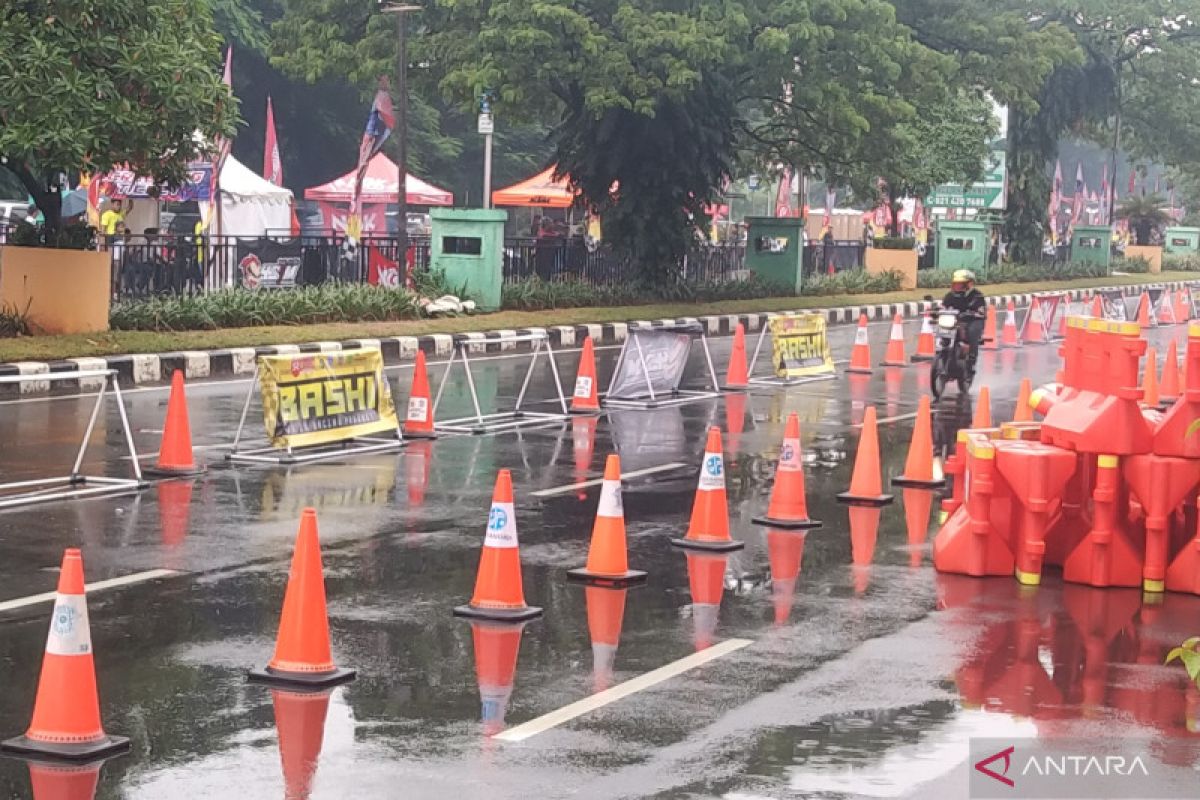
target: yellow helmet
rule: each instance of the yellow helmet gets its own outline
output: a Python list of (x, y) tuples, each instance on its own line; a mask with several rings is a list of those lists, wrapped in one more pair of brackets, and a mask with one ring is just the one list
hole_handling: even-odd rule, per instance
[(969, 270), (961, 269), (955, 271), (952, 276), (952, 283), (971, 283), (975, 282), (975, 276), (973, 272)]

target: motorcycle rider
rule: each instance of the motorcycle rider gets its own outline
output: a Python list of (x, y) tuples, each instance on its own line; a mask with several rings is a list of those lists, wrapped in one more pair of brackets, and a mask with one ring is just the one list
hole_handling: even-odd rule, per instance
[(946, 294), (941, 304), (945, 308), (955, 309), (965, 321), (965, 333), (969, 345), (968, 366), (970, 374), (974, 375), (976, 362), (981, 342), (986, 314), (986, 300), (982, 292), (975, 288), (975, 275), (971, 270), (961, 269), (955, 271), (952, 276), (951, 291)]

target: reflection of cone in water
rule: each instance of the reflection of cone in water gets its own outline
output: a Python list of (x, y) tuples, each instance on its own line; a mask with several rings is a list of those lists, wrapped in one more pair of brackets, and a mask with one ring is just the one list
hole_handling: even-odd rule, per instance
[(1016, 309), (1014, 301), (1010, 299), (1007, 303), (1005, 320), (1002, 332), (1002, 342), (1005, 347), (1018, 347), (1021, 345), (1016, 320)]
[(1180, 394), (1179, 368), (1177, 354), (1176, 342), (1173, 338), (1169, 343), (1166, 353), (1161, 381), (1159, 387), (1160, 398), (1166, 402), (1172, 402), (1178, 398)]
[(310, 797), (322, 747), (331, 690), (315, 692), (299, 692), (280, 689), (271, 689), (285, 789), (285, 800), (306, 800)]
[(697, 651), (710, 647), (713, 643), (724, 586), (724, 578), (728, 556), (723, 554), (707, 554), (688, 552), (687, 557), (687, 569), (692, 600), (693, 636), (694, 644)]
[(806, 529), (821, 527), (821, 522), (809, 518), (807, 506), (799, 419), (797, 413), (791, 413), (787, 418), (767, 514), (753, 519), (753, 523), (787, 529)]
[[(917, 349), (912, 357), (912, 361), (917, 362), (934, 360), (936, 352), (935, 332), (930, 314), (923, 314), (921, 327), (918, 339)], [(993, 327), (994, 325), (994, 310), (993, 312)]]
[(852, 373), (869, 373), (873, 370), (871, 366), (867, 319), (865, 314), (860, 316), (857, 328), (848, 371)]
[(745, 330), (743, 324), (739, 322), (736, 326), (732, 350), (723, 389), (745, 389), (748, 385), (748, 374), (745, 339)]
[(899, 412), (899, 404), (902, 396), (903, 382), (903, 374), (898, 370), (886, 370), (885, 375), (886, 407), (886, 413), (889, 418), (897, 416)]
[(54, 764), (35, 761), (28, 761), (32, 794), (32, 800), (93, 800), (96, 793), (102, 762), (96, 762), (85, 765)]
[(168, 547), (177, 547), (186, 540), (189, 527), (190, 505), (195, 482), (186, 480), (160, 482), (156, 487), (160, 518), (161, 542)]
[(849, 522), (852, 550), (852, 557), (855, 590), (859, 595), (865, 592), (869, 583), (870, 569), (873, 559), (882, 509), (877, 507), (852, 506), (849, 510)]
[(982, 336), (983, 341), (980, 346), (982, 350), (999, 350), (1000, 340), (997, 334), (997, 312), (995, 306), (988, 304), (986, 311), (984, 330)]
[(720, 429), (713, 427), (709, 429), (688, 530), (685, 539), (674, 539), (670, 542), (677, 547), (723, 552), (741, 549), (745, 543), (731, 539), (729, 528), (729, 520), (725, 481), (725, 472)]
[(889, 339), (882, 366), (906, 366), (907, 362), (904, 347), (904, 325), (902, 316), (898, 313), (894, 315), (889, 335)]
[(264, 670), (252, 670), (249, 675), (251, 681), (311, 688), (328, 687), (351, 680), (356, 676), (355, 670), (339, 669), (333, 660), (328, 621), (323, 570), (318, 534), (317, 515), (313, 508), (303, 510), (284, 599), (274, 656)]
[(918, 409), (904, 471), (902, 475), (892, 479), (893, 485), (924, 488), (937, 488), (944, 486), (945, 480), (935, 480), (933, 468), (933, 446), (931, 404), (929, 396), (923, 394), (919, 401)]
[(853, 469), (850, 489), (837, 495), (837, 501), (854, 505), (880, 506), (890, 504), (894, 499), (892, 495), (882, 494), (882, 480), (876, 411), (874, 406), (867, 406), (865, 413)]
[(584, 589), (589, 633), (593, 655), (593, 668), (594, 692), (606, 690), (612, 683), (614, 663), (622, 628), (627, 589), (589, 586)]
[(1155, 347), (1148, 347), (1146, 351), (1145, 364), (1143, 375), (1143, 403), (1152, 408), (1157, 407), (1160, 403), (1160, 395), (1157, 374), (1157, 351)]
[(481, 702), (481, 719), (484, 735), (490, 737), (504, 730), (506, 713), (513, 689), (522, 633), (524, 624), (501, 624), (474, 620), (471, 622), (477, 679)]
[(598, 385), (594, 353), (594, 346), (591, 337), (587, 336), (584, 341), (570, 408), (571, 413), (582, 414), (591, 414), (599, 411)]
[[(578, 416), (572, 419), (572, 445), (574, 465), (574, 475), (577, 483), (582, 483), (588, 480), (595, 447), (596, 428), (598, 420), (595, 416)], [(580, 499), (586, 499), (587, 493), (582, 488), (579, 493)]]
[(179, 370), (175, 370), (172, 376), (171, 387), (157, 464), (149, 472), (159, 475), (174, 476), (198, 475), (205, 471), (205, 467), (196, 462), (193, 451), (183, 373)]
[(626, 533), (623, 512), (620, 459), (616, 454), (609, 454), (607, 461), (587, 561), (585, 567), (568, 571), (569, 578), (611, 586), (623, 586), (644, 581), (646, 577), (646, 572), (630, 570), (628, 566)]
[(904, 508), (908, 543), (910, 547), (910, 565), (915, 567), (920, 565), (922, 561), (922, 547), (927, 539), (930, 515), (933, 502), (933, 495), (932, 491), (916, 488), (905, 488), (902, 492), (902, 501)]
[(1029, 399), (1032, 393), (1032, 384), (1030, 378), (1023, 378), (1021, 382), (1016, 406), (1013, 418), (1013, 422), (1027, 422), (1033, 420), (1033, 410), (1029, 403)]
[(414, 366), (412, 382), (403, 432), (407, 438), (435, 438), (435, 423), (424, 351), (418, 349)]
[(726, 431), (728, 435), (728, 449), (730, 458), (737, 457), (739, 440), (744, 430), (747, 397), (745, 393), (739, 392), (732, 392), (725, 396)]
[(427, 440), (414, 440), (409, 442), (403, 456), (405, 467), (405, 474), (408, 498), (410, 507), (417, 508), (423, 506), (430, 477), (433, 443)]
[(992, 427), (992, 420), (990, 408), (990, 389), (986, 385), (980, 388), (974, 415), (972, 422), (972, 429), (988, 429)]
[(870, 382), (870, 376), (858, 374), (848, 374), (847, 379), (851, 404), (850, 421), (852, 425), (862, 425)]
[(498, 472), (473, 595), (468, 605), (455, 607), (454, 615), (508, 622), (524, 621), (542, 615), (542, 608), (528, 606), (524, 599), (511, 475), (510, 470), (502, 469)]
[(805, 537), (805, 533), (776, 529), (768, 529), (766, 534), (772, 585), (772, 596), (774, 608), (774, 625), (781, 625), (787, 622), (793, 605), (795, 588), (801, 569)]
[(65, 550), (30, 726), (24, 735), (0, 743), (0, 750), (46, 758), (85, 761), (93, 760), (129, 749), (129, 739), (107, 735), (102, 728), (84, 582), (82, 553), (74, 548)]

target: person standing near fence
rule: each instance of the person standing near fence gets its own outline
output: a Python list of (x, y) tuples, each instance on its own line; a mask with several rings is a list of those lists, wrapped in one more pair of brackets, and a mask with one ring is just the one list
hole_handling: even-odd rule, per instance
[(125, 214), (123, 209), (121, 200), (117, 199), (113, 199), (110, 203), (109, 207), (101, 214), (100, 221), (100, 226), (101, 232), (105, 237), (106, 241), (111, 245), (118, 232), (119, 226), (124, 226)]

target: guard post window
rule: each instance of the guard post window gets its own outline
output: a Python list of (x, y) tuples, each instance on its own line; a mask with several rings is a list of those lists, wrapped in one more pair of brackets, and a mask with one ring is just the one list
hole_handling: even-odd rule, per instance
[(472, 255), (477, 256), (482, 254), (482, 239), (479, 237), (459, 236), (442, 236), (442, 249), (444, 254), (451, 255)]

